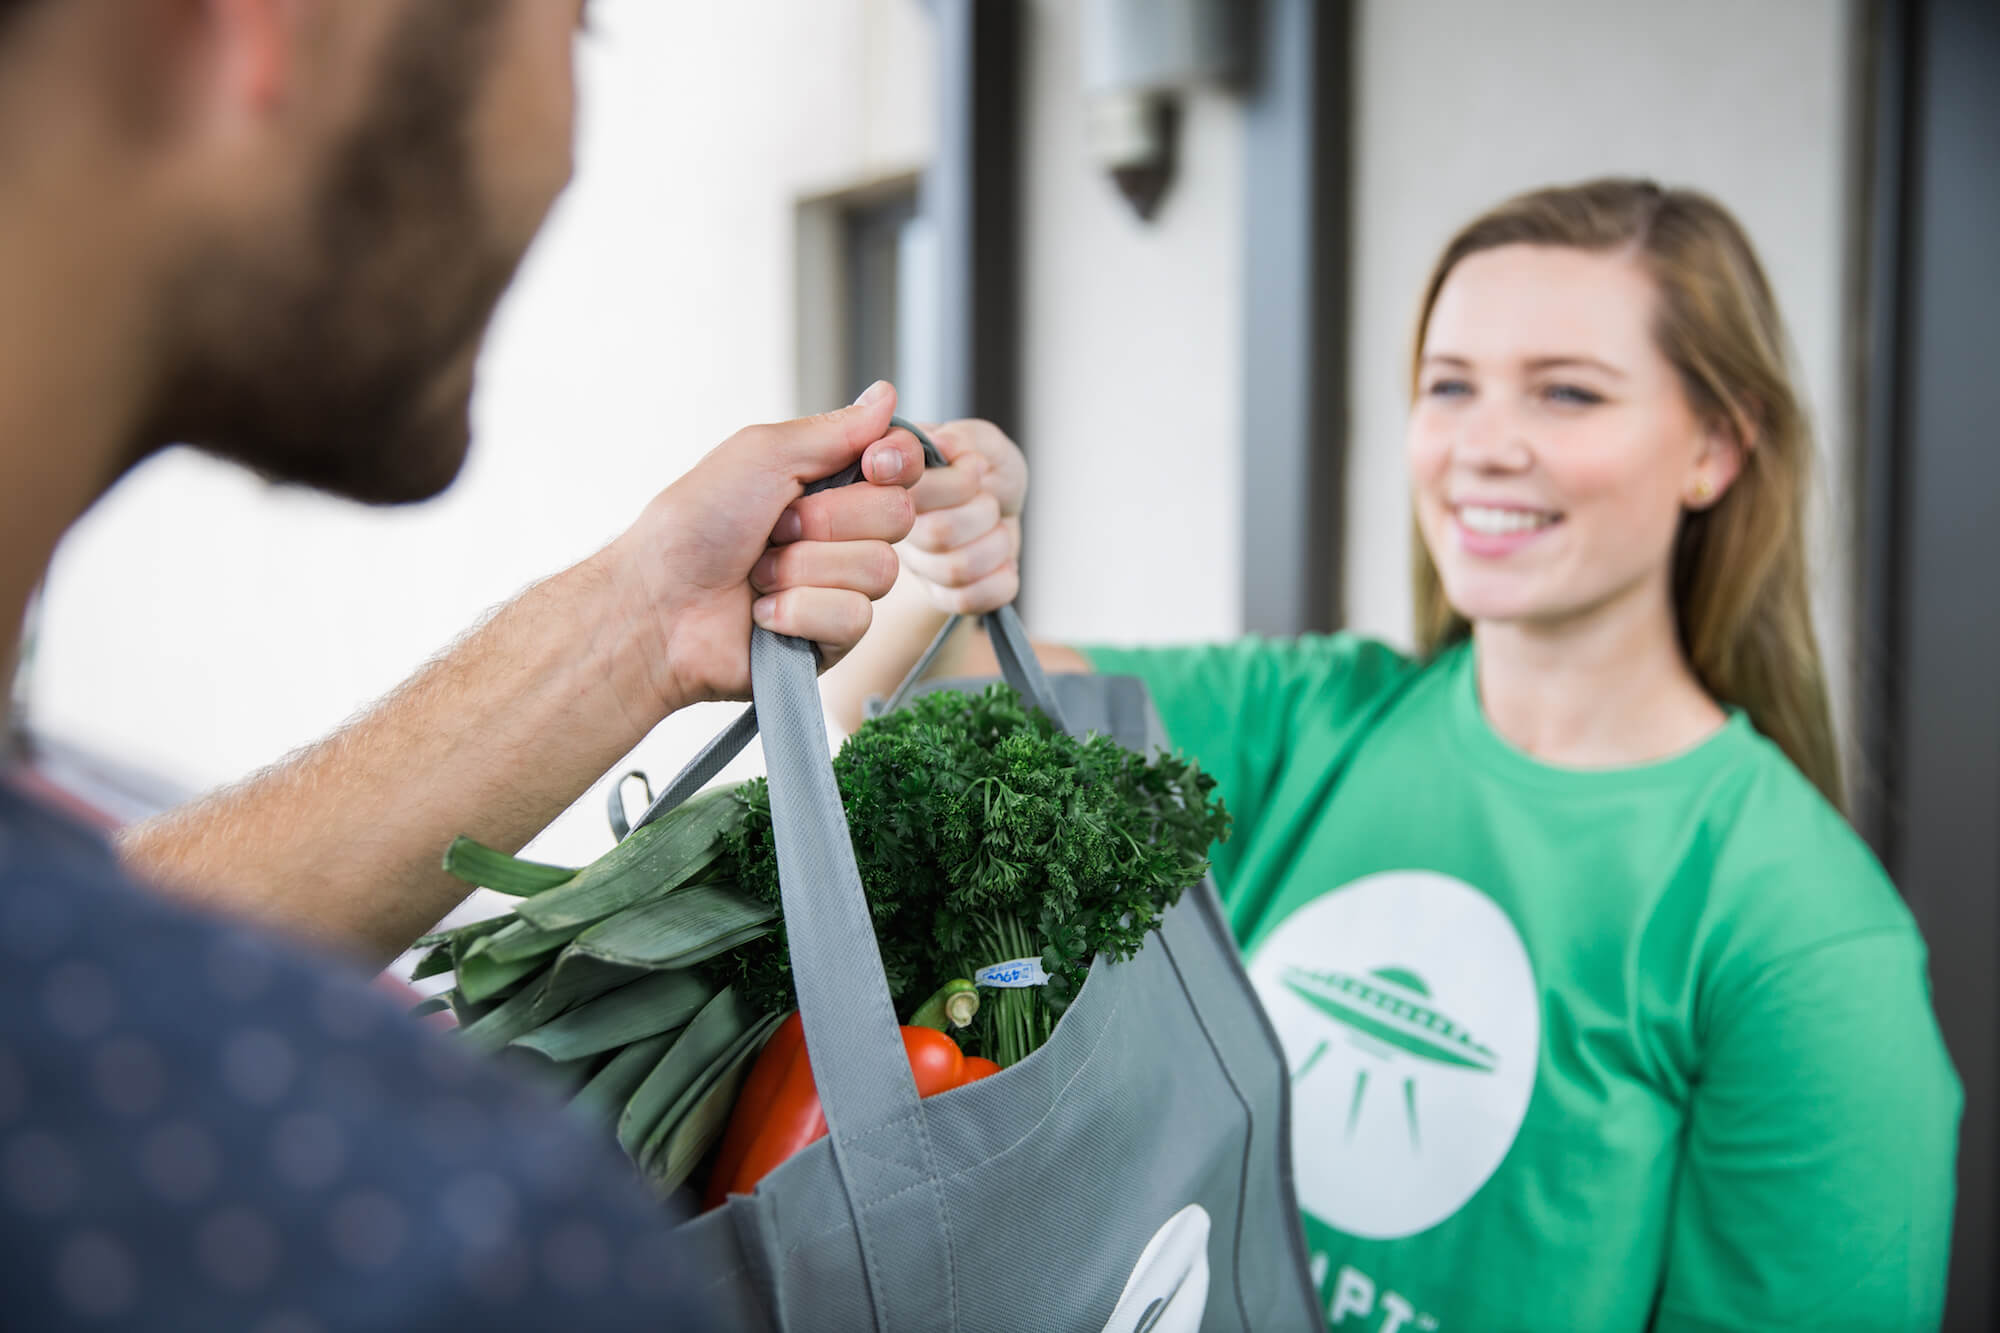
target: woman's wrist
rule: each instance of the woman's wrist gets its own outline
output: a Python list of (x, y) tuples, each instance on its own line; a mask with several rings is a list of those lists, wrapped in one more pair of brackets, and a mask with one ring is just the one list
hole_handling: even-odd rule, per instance
[[(870, 629), (852, 651), (822, 676), (822, 692), (828, 712), (843, 729), (850, 732), (860, 725), (867, 698), (891, 695), (949, 616), (934, 608), (917, 577), (905, 569), (890, 593), (876, 603)], [(939, 665), (950, 665), (942, 656)]]

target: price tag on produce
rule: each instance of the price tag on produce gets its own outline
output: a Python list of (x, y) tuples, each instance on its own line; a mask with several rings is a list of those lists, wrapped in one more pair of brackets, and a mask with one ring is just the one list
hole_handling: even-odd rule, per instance
[(1038, 957), (1030, 957), (993, 964), (979, 969), (974, 973), (973, 980), (977, 986), (987, 988), (1023, 988), (1045, 985), (1050, 980)]

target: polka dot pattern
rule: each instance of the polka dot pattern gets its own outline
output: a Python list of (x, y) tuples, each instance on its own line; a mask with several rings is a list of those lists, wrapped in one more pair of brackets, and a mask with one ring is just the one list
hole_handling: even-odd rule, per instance
[(99, 1035), (107, 1029), (116, 1015), (117, 997), (110, 978), (102, 968), (91, 963), (78, 961), (61, 963), (49, 972), (44, 988), (45, 1012), (49, 1026), (60, 1035), (79, 1040)]
[(340, 1179), (346, 1164), (346, 1135), (339, 1121), (324, 1112), (301, 1112), (281, 1119), (273, 1130), (270, 1158), (274, 1177), (300, 1191), (323, 1190)]
[(59, 1138), (47, 1133), (27, 1132), (9, 1139), (0, 1153), (0, 1189), (12, 1207), (29, 1216), (57, 1216), (73, 1209), (82, 1191), (82, 1174), (75, 1157)]
[(113, 1114), (128, 1119), (145, 1118), (158, 1110), (166, 1092), (166, 1069), (162, 1057), (150, 1043), (132, 1035), (107, 1040), (91, 1054), (91, 1072), (100, 1103)]
[(109, 1232), (94, 1229), (73, 1233), (60, 1244), (56, 1252), (55, 1279), (60, 1299), (70, 1313), (88, 1319), (100, 1319), (129, 1312), (138, 1300), (138, 1272), (134, 1255), (125, 1242)]
[(393, 1263), (402, 1249), (409, 1229), (407, 1217), (396, 1201), (380, 1191), (366, 1190), (347, 1195), (334, 1204), (328, 1214), (329, 1244), (335, 1256), (348, 1266), (360, 1270), (381, 1269)]
[(229, 1038), (223, 1050), (223, 1080), (233, 1093), (252, 1105), (270, 1107), (283, 1099), (297, 1073), (297, 1058), (290, 1043), (283, 1037), (264, 1029), (241, 1031)]
[(239, 1205), (219, 1210), (203, 1223), (195, 1236), (197, 1252), (203, 1271), (222, 1288), (245, 1292), (257, 1290), (268, 1283), (279, 1261), (281, 1242), (275, 1226), (254, 1209)]
[(213, 1136), (200, 1125), (183, 1121), (163, 1125), (149, 1133), (142, 1142), (139, 1165), (142, 1177), (160, 1199), (171, 1204), (191, 1204), (201, 1201), (211, 1192), (220, 1173), (220, 1151)]
[(670, 1231), (676, 1215), (640, 1187), (628, 1163), (535, 1087), (517, 1083), (411, 1022), (366, 980), (241, 928), (191, 915), (126, 881), (97, 837), (28, 803), (0, 782), (0, 1326), (38, 1329), (241, 1329), (259, 1333), (400, 1329), (707, 1329), (693, 1294), (701, 1291)]

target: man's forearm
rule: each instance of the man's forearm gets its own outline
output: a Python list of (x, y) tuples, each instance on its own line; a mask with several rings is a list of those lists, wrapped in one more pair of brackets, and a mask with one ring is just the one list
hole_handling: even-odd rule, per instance
[(253, 917), (373, 965), (390, 960), (462, 899), (467, 889), (440, 869), (442, 852), (457, 833), (512, 852), (534, 836), (647, 733), (672, 705), (653, 696), (646, 663), (632, 660), (631, 614), (618, 603), (625, 591), (595, 558), (530, 588), (362, 717), (320, 743), (237, 785), (129, 830), (120, 850), (134, 871), (203, 906)]

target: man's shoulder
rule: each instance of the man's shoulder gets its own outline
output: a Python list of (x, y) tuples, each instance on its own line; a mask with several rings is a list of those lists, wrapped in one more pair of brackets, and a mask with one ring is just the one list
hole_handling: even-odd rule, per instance
[(0, 792), (0, 1239), (0, 1280), (12, 1318), (51, 1328), (143, 1310), (177, 1327), (250, 1327), (285, 1311), (323, 1326), (428, 1327), (469, 1313), (514, 1328), (563, 1312), (583, 1326), (626, 1327), (657, 1320), (689, 1290), (668, 1231), (673, 1218), (600, 1137), (582, 1133), (546, 1095), (422, 1031), (365, 978), (249, 929), (188, 911), (129, 882), (101, 838), (10, 793)]

